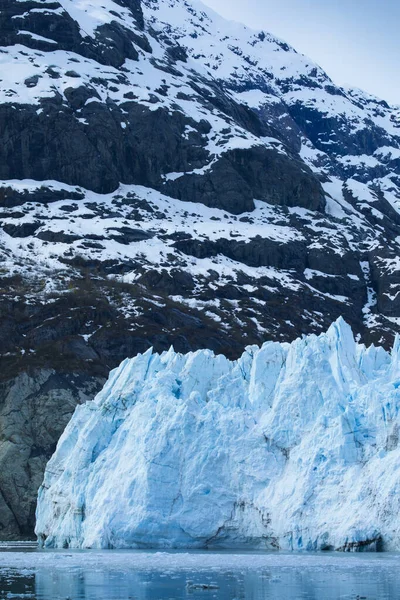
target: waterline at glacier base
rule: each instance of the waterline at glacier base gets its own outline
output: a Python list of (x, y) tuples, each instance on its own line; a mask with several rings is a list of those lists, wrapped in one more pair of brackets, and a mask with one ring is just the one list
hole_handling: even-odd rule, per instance
[(125, 361), (111, 373), (109, 380), (95, 400), (78, 407), (46, 469), (44, 482), (39, 492), (36, 533), (44, 547), (97, 548), (244, 548), (274, 550), (400, 550), (400, 416), (400, 338), (396, 339), (392, 352), (372, 346), (368, 348), (355, 342), (351, 329), (341, 318), (324, 335), (303, 337), (290, 344), (269, 342), (260, 347), (249, 347), (237, 362), (206, 350), (181, 356), (172, 350), (159, 355), (150, 351)]

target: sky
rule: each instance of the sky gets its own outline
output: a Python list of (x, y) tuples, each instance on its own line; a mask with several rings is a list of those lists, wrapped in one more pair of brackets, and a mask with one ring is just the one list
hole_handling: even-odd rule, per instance
[(202, 0), (217, 12), (230, 19), (242, 22), (255, 29), (263, 29), (281, 38), (320, 65), (337, 84), (358, 87), (392, 103), (400, 105), (400, 0)]

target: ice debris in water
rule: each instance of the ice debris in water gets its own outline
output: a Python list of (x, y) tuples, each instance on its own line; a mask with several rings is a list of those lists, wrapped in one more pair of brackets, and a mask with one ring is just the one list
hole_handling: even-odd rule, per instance
[(396, 339), (392, 352), (356, 343), (350, 327), (340, 318), (322, 336), (311, 335), (290, 343), (265, 343), (261, 348), (249, 346), (237, 362), (205, 350), (183, 355), (170, 350), (160, 355), (150, 351), (127, 360), (111, 373), (108, 381), (95, 400), (77, 408), (48, 465), (38, 501), (36, 533), (46, 547), (138, 548), (155, 547), (168, 548), (243, 547), (294, 550), (359, 550), (400, 549), (399, 495), (400, 489), (399, 409), (400, 403), (400, 338)]

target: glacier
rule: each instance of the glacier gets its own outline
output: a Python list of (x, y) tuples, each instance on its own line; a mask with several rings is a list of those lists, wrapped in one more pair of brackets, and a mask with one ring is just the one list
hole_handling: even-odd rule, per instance
[(151, 350), (125, 361), (110, 374), (109, 380), (94, 400), (78, 407), (49, 462), (38, 497), (36, 535), (44, 547), (77, 548), (242, 548), (294, 550), (400, 550), (400, 445), (400, 337), (396, 338), (391, 353), (378, 346), (366, 347), (355, 340), (351, 329), (341, 317), (324, 334), (304, 336), (291, 343), (266, 342), (261, 348), (250, 345), (236, 362), (204, 350), (183, 355), (170, 350), (158, 355)]

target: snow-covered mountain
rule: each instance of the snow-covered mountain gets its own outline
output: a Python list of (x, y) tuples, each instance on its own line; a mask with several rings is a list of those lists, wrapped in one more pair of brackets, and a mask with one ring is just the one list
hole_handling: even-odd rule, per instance
[(269, 342), (260, 347), (249, 346), (239, 360), (232, 362), (207, 350), (183, 355), (171, 350), (160, 355), (150, 351), (126, 362), (112, 372), (104, 389), (94, 401), (78, 407), (48, 465), (39, 496), (36, 530), (40, 541), (47, 547), (196, 547), (241, 546), (297, 550), (355, 550), (400, 549), (400, 527), (398, 521), (400, 482), (399, 413), (400, 337), (390, 354), (380, 347), (356, 344), (349, 326), (340, 318), (325, 334), (304, 337), (289, 344)]
[(293, 340), (302, 333), (321, 332), (342, 314), (360, 339), (389, 346), (400, 327), (399, 260), (400, 220), (400, 109), (360, 91), (339, 88), (317, 65), (274, 36), (226, 21), (195, 0), (2, 0), (0, 10), (0, 204), (1, 315), (0, 450), (0, 536), (26, 536), (33, 531), (35, 496), (47, 461), (76, 404), (93, 397), (110, 370), (123, 359), (153, 347), (161, 353), (172, 344), (179, 353), (208, 348), (236, 359), (247, 344)]

